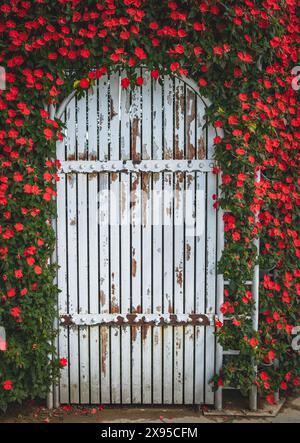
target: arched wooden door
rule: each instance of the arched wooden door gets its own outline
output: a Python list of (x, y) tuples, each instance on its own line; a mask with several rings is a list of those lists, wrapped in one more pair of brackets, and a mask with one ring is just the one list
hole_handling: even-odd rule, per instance
[(215, 371), (214, 315), (216, 308), (216, 281), (217, 215), (213, 207), (212, 195), (217, 193), (217, 178), (212, 174), (213, 132), (204, 128), (205, 104), (190, 82), (176, 78), (164, 77), (162, 85), (143, 72), (146, 83), (131, 93), (121, 88), (119, 74), (104, 78), (80, 100), (73, 98), (67, 105), (62, 117), (66, 124), (65, 140), (57, 145), (57, 156), (62, 165), (58, 190), (57, 246), (60, 330), (58, 347), (60, 356), (69, 358), (69, 366), (63, 369), (60, 384), (60, 403), (143, 404), (212, 404), (214, 399), (209, 382)]

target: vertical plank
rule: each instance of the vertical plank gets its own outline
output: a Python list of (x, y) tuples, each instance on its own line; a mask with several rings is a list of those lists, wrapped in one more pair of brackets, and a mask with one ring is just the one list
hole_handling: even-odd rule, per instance
[[(142, 262), (142, 306), (143, 312), (146, 316), (152, 312), (152, 210), (151, 173), (142, 173)], [(152, 107), (151, 98), (152, 94), (151, 87), (151, 77), (149, 72), (143, 71), (144, 83), (142, 90), (142, 160), (150, 159), (152, 155), (152, 133), (151, 129), (152, 113)], [(150, 404), (152, 400), (152, 340), (151, 327), (145, 325), (142, 329), (142, 366), (143, 388), (143, 396), (142, 400), (143, 404)]]
[[(58, 309), (60, 315), (68, 312), (68, 286), (67, 263), (67, 247), (66, 202), (66, 186), (67, 178), (66, 174), (61, 174), (59, 182), (57, 184), (57, 237), (57, 258), (59, 266), (57, 273), (57, 283), (60, 290), (61, 291), (58, 298)], [(60, 398), (59, 400), (61, 404), (69, 403), (69, 367), (65, 367), (61, 370), (60, 385)], [(58, 339), (59, 349), (59, 358), (68, 358), (69, 354), (68, 337), (68, 328), (65, 326), (60, 326)], [(61, 161), (65, 161), (65, 145), (66, 141), (65, 138), (63, 140), (57, 143), (57, 159)], [(65, 124), (65, 114), (62, 120)]]
[[(88, 181), (88, 232), (89, 236), (88, 240), (89, 248), (89, 306), (91, 314), (99, 314), (99, 270), (98, 266), (99, 260), (99, 256), (98, 215), (98, 174), (89, 174)], [(90, 384), (91, 404), (100, 404), (100, 367), (99, 336), (99, 326), (90, 327)], [(98, 150), (98, 105), (97, 101), (98, 89), (98, 85), (88, 91), (88, 151), (90, 160), (96, 159)]]
[[(196, 174), (196, 249), (195, 254), (196, 286), (195, 290), (196, 292), (195, 309), (197, 313), (205, 313), (205, 300), (206, 286), (205, 287), (206, 260), (206, 178), (204, 173), (198, 172)], [(205, 377), (205, 328), (201, 326), (195, 326), (195, 390), (194, 397), (195, 404), (200, 404), (204, 403)], [(205, 131), (203, 134), (202, 120), (204, 109), (202, 100), (198, 96), (197, 101), (197, 111), (196, 136), (198, 145), (197, 154), (198, 159), (203, 158), (204, 152), (204, 141)]]
[[(100, 286), (100, 312), (104, 314), (109, 312), (109, 295), (110, 291), (109, 284), (109, 211), (108, 188), (109, 178), (107, 173), (101, 173), (99, 180), (100, 195), (99, 196), (100, 203), (99, 208), (100, 221), (99, 228), (100, 254), (99, 266)], [(99, 132), (99, 156), (100, 160), (104, 161), (108, 160), (108, 141), (109, 137), (108, 130), (108, 80), (106, 75), (99, 80), (99, 119), (100, 123)], [(100, 357), (101, 377), (100, 381), (101, 385), (101, 403), (105, 404), (111, 402), (110, 391), (110, 334), (109, 327), (105, 326), (100, 326), (100, 347), (101, 353)]]
[[(195, 312), (195, 233), (195, 215), (196, 211), (195, 204), (195, 188), (196, 184), (195, 177), (195, 173), (191, 174), (186, 174), (185, 181), (185, 238), (185, 276), (184, 280), (185, 294), (184, 312), (190, 314)], [(194, 357), (195, 335), (195, 330), (194, 326), (187, 325), (184, 330), (184, 404), (193, 404), (194, 400)], [(188, 87), (186, 87), (186, 157), (189, 159), (195, 159), (196, 121), (196, 97), (194, 92)]]
[[(71, 173), (67, 175), (67, 194), (66, 198), (67, 204), (67, 213), (68, 247), (67, 251), (68, 271), (69, 308), (69, 312), (77, 313), (79, 308), (78, 303), (78, 267), (77, 259), (78, 255), (77, 244), (78, 230), (77, 207), (77, 174)], [(79, 403), (80, 399), (79, 384), (79, 353), (78, 340), (79, 336), (78, 327), (69, 329), (69, 343), (70, 399), (70, 403)], [(75, 125), (76, 119), (76, 101), (74, 98), (68, 106), (67, 117), (68, 136), (67, 137), (67, 159), (72, 159), (76, 157), (76, 129)]]
[[(162, 234), (163, 230), (162, 225), (162, 203), (163, 205), (162, 194), (162, 174), (154, 174), (152, 179), (153, 185), (153, 255), (152, 259), (153, 273), (153, 313), (162, 314), (163, 269), (163, 251)], [(153, 159), (161, 160), (163, 153), (163, 122), (162, 118), (163, 100), (163, 92), (162, 87), (157, 80), (153, 82)], [(162, 366), (163, 328), (154, 326), (153, 329), (153, 353), (152, 357), (153, 361), (153, 404), (162, 404)]]
[[(141, 262), (142, 258), (141, 251), (141, 173), (132, 173), (131, 180), (132, 204), (131, 225), (132, 223), (131, 234), (131, 272), (132, 276), (131, 281), (132, 289), (132, 312), (137, 313), (141, 312), (141, 291), (142, 271)], [(133, 326), (131, 330), (132, 332), (131, 354), (132, 358), (132, 403), (141, 403), (141, 385), (142, 381), (141, 366), (141, 326)], [(131, 119), (131, 159), (137, 161), (141, 159), (141, 92), (138, 88), (132, 92)]]
[[(175, 314), (182, 314), (184, 311), (184, 223), (183, 217), (184, 213), (184, 206), (185, 192), (184, 188), (185, 174), (178, 171), (175, 175), (174, 229), (174, 280)], [(180, 79), (175, 79), (175, 158), (181, 161), (185, 156), (185, 89), (184, 84)], [(174, 404), (182, 404), (183, 400), (183, 349), (184, 345), (183, 334), (183, 326), (175, 327), (174, 354)]]
[[(120, 175), (117, 173), (110, 173), (110, 295), (111, 313), (115, 314), (120, 312), (120, 219)], [(110, 150), (109, 154), (111, 160), (119, 160), (120, 156), (120, 122), (119, 118), (120, 102), (120, 79), (119, 74), (112, 74), (110, 78)], [(119, 404), (121, 399), (120, 378), (121, 380), (120, 367), (120, 326), (113, 326), (111, 329), (111, 387), (112, 403)]]
[[(88, 294), (88, 248), (87, 199), (87, 190), (88, 176), (85, 174), (78, 174), (77, 180), (78, 216), (78, 269), (79, 291), (79, 311), (84, 319), (84, 315), (88, 313), (89, 305)], [(89, 396), (89, 331), (87, 326), (79, 326), (80, 370), (80, 402), (87, 405), (90, 401)], [(77, 134), (78, 156), (79, 160), (86, 161), (88, 156), (87, 147), (87, 120), (86, 103), (87, 98), (85, 94), (78, 102), (77, 109)]]
[[(120, 175), (121, 177), (120, 191), (121, 195), (121, 284), (120, 288), (121, 292), (121, 312), (125, 315), (130, 312), (130, 283), (131, 279), (130, 272), (131, 268), (130, 237), (130, 175), (125, 173)], [(131, 404), (131, 335), (130, 326), (123, 326), (121, 332), (121, 371), (122, 377), (121, 382), (122, 394), (122, 404)], [(122, 88), (121, 95), (121, 159), (126, 160), (130, 159), (130, 92)], [(125, 72), (122, 76), (126, 76)]]
[[(217, 191), (217, 177), (211, 173), (207, 173), (207, 220), (210, 220), (207, 224), (207, 261), (206, 278), (207, 282), (206, 287), (206, 313), (214, 313), (216, 308), (216, 259), (217, 211), (213, 208), (214, 201), (212, 197)], [(215, 370), (215, 330), (214, 326), (206, 327), (206, 364), (205, 397), (205, 402), (208, 404), (214, 404), (214, 393), (210, 382)], [(210, 127), (207, 135), (208, 159), (213, 159), (213, 139), (215, 135), (213, 128)]]
[[(164, 181), (163, 216), (163, 301), (163, 312), (171, 314), (174, 312), (173, 297), (173, 205), (173, 173), (164, 173), (163, 179)], [(163, 403), (168, 404), (173, 404), (173, 329), (170, 325), (163, 328)], [(163, 156), (164, 160), (173, 158), (173, 145), (174, 141), (173, 132), (174, 127), (173, 120), (170, 116), (173, 116), (173, 80), (169, 77), (164, 77), (164, 148)]]

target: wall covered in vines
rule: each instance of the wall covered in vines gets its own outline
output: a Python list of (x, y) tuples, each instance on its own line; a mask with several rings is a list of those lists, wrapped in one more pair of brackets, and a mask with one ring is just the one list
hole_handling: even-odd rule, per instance
[[(225, 349), (241, 349), (240, 355), (225, 360), (223, 370), (214, 380), (216, 386), (242, 386), (247, 391), (255, 382), (271, 404), (274, 400), (274, 391), (299, 390), (300, 376), (299, 353), (292, 345), (293, 331), (300, 321), (299, 302), (300, 298), (299, 175), (300, 114), (298, 82), (293, 69), (299, 64), (300, 4), (299, 0), (173, 0), (0, 0), (0, 65), (6, 69), (6, 88), (0, 90), (0, 325), (6, 328), (7, 340), (0, 345), (0, 408), (5, 408), (9, 403), (46, 394), (51, 381), (65, 361), (49, 361), (48, 356), (52, 351), (53, 323), (57, 290), (53, 283), (56, 268), (48, 263), (56, 240), (49, 221), (55, 214), (56, 180), (55, 146), (57, 138), (61, 138), (61, 123), (49, 114), (49, 105), (59, 103), (75, 88), (79, 94), (107, 72), (126, 69), (127, 77), (122, 82), (122, 88), (139, 88), (144, 80), (136, 75), (136, 67), (146, 66), (157, 81), (165, 74), (185, 75), (199, 83), (200, 92), (213, 103), (208, 112), (209, 122), (222, 130), (223, 137), (215, 137), (216, 161), (215, 173), (222, 169), (222, 198), (214, 204), (225, 209), (226, 247), (219, 267), (230, 284), (225, 291), (225, 302), (221, 308), (227, 320), (216, 324), (218, 337)], [(261, 251), (260, 324), (258, 333), (252, 330), (251, 314), (254, 306), (251, 293), (243, 281), (251, 280), (257, 252), (252, 242), (257, 236), (261, 237)], [(252, 359), (258, 363), (258, 373), (253, 372)], [(262, 174), (259, 182), (254, 181), (259, 170)]]

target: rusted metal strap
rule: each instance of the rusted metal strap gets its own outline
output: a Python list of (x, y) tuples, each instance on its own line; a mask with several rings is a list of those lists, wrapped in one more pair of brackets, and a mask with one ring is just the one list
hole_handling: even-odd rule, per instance
[(187, 325), (204, 326), (210, 326), (214, 325), (215, 316), (212, 314), (128, 314), (76, 314), (78, 313), (68, 314), (62, 313), (60, 316), (61, 325), (66, 326), (90, 326), (105, 325), (103, 326), (111, 325), (134, 326), (146, 325), (161, 326), (183, 326)]
[(154, 173), (165, 172), (211, 172), (215, 164), (213, 160), (153, 160), (133, 161), (129, 160), (119, 161), (91, 161), (82, 160), (78, 161), (65, 161), (61, 162), (61, 167), (59, 171), (61, 173), (84, 173), (107, 172), (120, 172), (124, 173), (137, 172), (150, 172)]

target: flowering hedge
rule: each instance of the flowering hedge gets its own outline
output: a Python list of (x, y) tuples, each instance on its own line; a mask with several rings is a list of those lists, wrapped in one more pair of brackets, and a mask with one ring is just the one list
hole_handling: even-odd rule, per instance
[[(214, 204), (225, 208), (226, 247), (219, 268), (230, 283), (225, 292), (225, 302), (221, 309), (228, 320), (223, 323), (217, 322), (218, 338), (226, 349), (241, 349), (241, 354), (225, 360), (223, 370), (215, 379), (215, 385), (242, 386), (247, 391), (254, 382), (269, 401), (273, 403), (275, 390), (297, 389), (300, 379), (299, 355), (291, 346), (293, 327), (299, 324), (300, 274), (299, 201), (299, 172), (300, 112), (297, 89), (291, 72), (299, 60), (300, 5), (298, 0), (175, 0), (9, 0), (2, 0), (0, 8), (0, 63), (6, 70), (6, 90), (0, 90), (0, 324), (6, 327), (7, 342), (0, 352), (0, 407), (4, 408), (8, 403), (28, 397), (46, 394), (51, 380), (58, 375), (59, 362), (47, 360), (54, 332), (52, 328), (57, 290), (53, 283), (55, 268), (49, 262), (55, 239), (49, 220), (55, 215), (55, 184), (56, 180), (55, 145), (57, 138), (61, 138), (61, 123), (49, 115), (49, 105), (59, 103), (76, 87), (79, 94), (105, 73), (122, 69), (128, 71), (121, 87), (128, 88), (139, 87), (144, 79), (136, 75), (136, 67), (145, 66), (157, 80), (164, 74), (186, 75), (198, 82), (201, 93), (212, 102), (207, 116), (211, 124), (222, 129), (224, 136), (215, 138), (217, 167), (214, 172), (223, 171), (222, 198)], [(254, 306), (251, 293), (243, 282), (252, 277), (257, 252), (252, 241), (259, 235), (261, 239), (261, 266), (263, 270), (260, 294), (260, 325), (258, 334), (253, 331), (250, 317)], [(251, 363), (254, 359), (258, 363), (258, 374), (254, 374)], [(255, 176), (260, 169), (262, 176), (260, 182), (255, 182)]]

